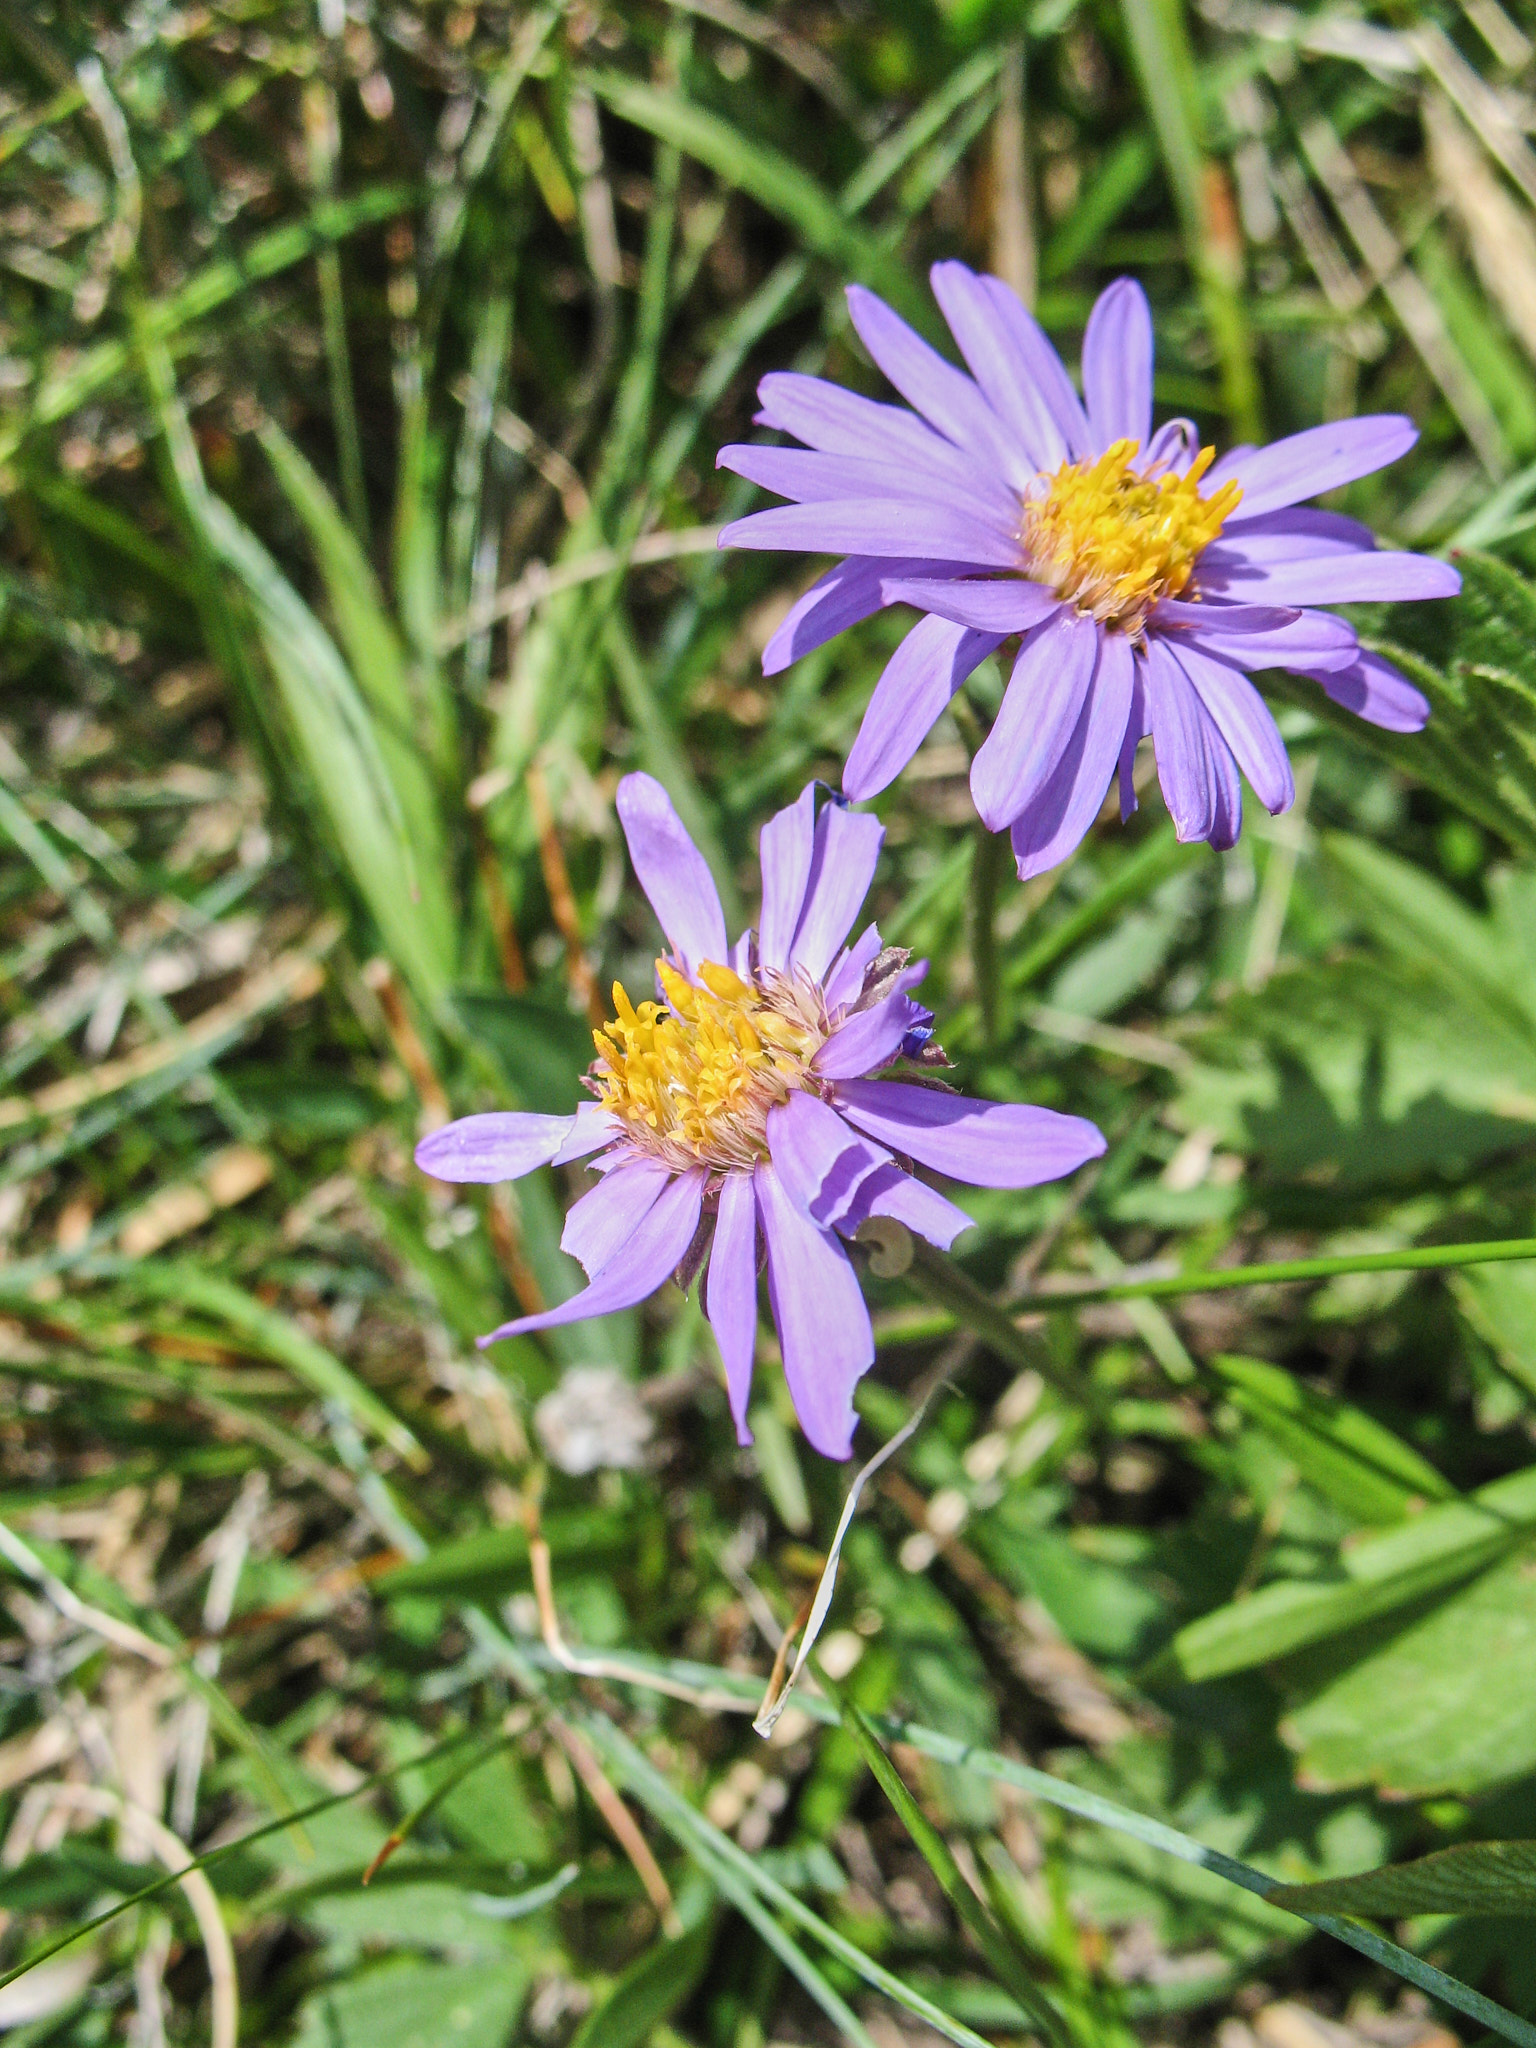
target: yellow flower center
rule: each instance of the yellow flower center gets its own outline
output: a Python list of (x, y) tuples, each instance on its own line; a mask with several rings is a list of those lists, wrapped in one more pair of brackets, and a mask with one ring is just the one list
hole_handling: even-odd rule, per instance
[(666, 960), (657, 960), (657, 972), (668, 1002), (632, 1004), (621, 983), (612, 987), (617, 1020), (593, 1034), (598, 1057), (592, 1076), (600, 1106), (620, 1120), (634, 1145), (680, 1171), (702, 1164), (721, 1170), (750, 1168), (767, 1159), (766, 1122), (769, 1111), (806, 1084), (809, 1062), (827, 1034), (818, 991), (789, 978), (774, 978), (766, 989), (747, 982), (727, 967), (705, 962), (698, 970), (701, 987), (686, 981)]
[(1050, 479), (1042, 496), (1026, 501), (1021, 535), (1031, 576), (1052, 586), (1060, 596), (1102, 624), (1135, 635), (1158, 600), (1179, 597), (1189, 586), (1196, 561), (1232, 515), (1242, 495), (1240, 485), (1230, 480), (1205, 498), (1198, 485), (1214, 458), (1214, 448), (1203, 448), (1186, 473), (1147, 477), (1130, 466), (1139, 444), (1125, 438), (1113, 444), (1093, 463), (1064, 463)]

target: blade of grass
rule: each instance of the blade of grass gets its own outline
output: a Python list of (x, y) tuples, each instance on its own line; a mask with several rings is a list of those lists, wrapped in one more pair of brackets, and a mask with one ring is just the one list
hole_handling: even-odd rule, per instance
[(593, 1743), (632, 1792), (675, 1837), (743, 1891), (795, 1922), (867, 1982), (963, 2048), (986, 2048), (979, 2037), (911, 1987), (903, 1983), (829, 1925), (681, 1797), (607, 1716), (587, 1713), (581, 1722)]
[(134, 1294), (170, 1302), (205, 1315), (236, 1332), (260, 1353), (290, 1370), (298, 1380), (322, 1398), (339, 1402), (361, 1425), (420, 1471), (426, 1467), (426, 1454), (410, 1429), (327, 1349), (285, 1317), (263, 1305), (233, 1283), (189, 1263), (153, 1260), (95, 1259), (81, 1269), (81, 1279), (115, 1281)]
[(1121, 0), (1122, 12), (1149, 120), (1156, 134), (1180, 220), (1187, 259), (1196, 278), (1210, 335), (1220, 364), (1224, 404), (1237, 440), (1258, 440), (1261, 429), (1259, 393), (1241, 288), (1241, 246), (1224, 187), (1224, 173), (1203, 155), (1201, 109), (1195, 58), (1180, 0)]
[(787, 223), (811, 252), (882, 293), (919, 327), (933, 331), (937, 325), (931, 304), (916, 289), (906, 268), (849, 223), (845, 209), (812, 177), (775, 150), (750, 138), (729, 122), (675, 93), (616, 73), (594, 72), (586, 75), (587, 86), (616, 116), (657, 136), (708, 168), (727, 185), (742, 191)]
[[(317, 206), (307, 221), (286, 224), (258, 238), (235, 260), (220, 260), (205, 267), (176, 292), (144, 307), (142, 337), (166, 343), (255, 284), (304, 262), (318, 247), (408, 211), (418, 195), (408, 186), (392, 183), (371, 187), (346, 199)], [(135, 343), (113, 339), (90, 346), (39, 386), (27, 418), (0, 434), (0, 461), (9, 461), (32, 433), (64, 419), (131, 372), (135, 357)]]
[(1060, 2018), (982, 1902), (964, 1878), (947, 1842), (921, 1809), (878, 1740), (868, 1719), (818, 1670), (819, 1680), (841, 1712), (843, 1725), (961, 1921), (971, 1933), (998, 1980), (1050, 2040), (1062, 2045), (1069, 2039)]
[[(905, 1720), (879, 1715), (871, 1723), (884, 1742), (906, 1744), (942, 1763), (1015, 1788), (1026, 1794), (1206, 1870), (1265, 1901), (1282, 1888), (1281, 1881), (1164, 1823), (1075, 1784), (996, 1753)], [(1490, 2029), (1519, 2048), (1536, 2048), (1536, 2026), (1370, 1929), (1337, 1916), (1300, 1912), (1292, 1905), (1277, 1905), (1275, 1911), (1290, 1913)], [(718, 1711), (728, 1698), (745, 1714), (754, 1711), (759, 1681), (751, 1676), (637, 1653), (625, 1653), (630, 1670), (611, 1674), (615, 1682), (636, 1685), (661, 1681), (670, 1689), (689, 1684)], [(801, 1695), (802, 1710), (825, 1725), (840, 1721), (839, 1709), (827, 1697)], [(662, 1793), (702, 1826), (708, 1826), (658, 1778)], [(522, 1654), (541, 1668), (555, 1668), (545, 1652), (533, 1647)], [(958, 2041), (955, 2023), (945, 2016), (928, 2022)], [(727, 1848), (751, 1866), (744, 1854), (724, 1837)], [(639, 1667), (648, 1667), (656, 1674), (649, 1680), (639, 1677)], [(642, 1759), (637, 1760), (652, 1779), (657, 1776)]]

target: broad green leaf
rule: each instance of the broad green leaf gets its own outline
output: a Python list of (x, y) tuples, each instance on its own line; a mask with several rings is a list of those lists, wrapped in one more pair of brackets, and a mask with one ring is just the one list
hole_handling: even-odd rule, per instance
[(1363, 952), (1277, 974), (1259, 997), (1239, 997), (1227, 1005), (1220, 1027), (1206, 1041), (1203, 1058), (1181, 1085), (1178, 1113), (1181, 1128), (1208, 1127), (1285, 1179), (1326, 1175), (1334, 1189), (1348, 1191), (1464, 1175), (1484, 1159), (1525, 1143), (1536, 1114), (1536, 1032), (1464, 998), (1444, 975), (1396, 958)]
[(1469, 1321), (1494, 1351), (1504, 1369), (1528, 1392), (1536, 1396), (1536, 1265), (1514, 1264), (1467, 1270), (1455, 1276), (1452, 1285), (1458, 1301)]
[(1405, 1864), (1370, 1870), (1354, 1876), (1280, 1888), (1271, 1898), (1280, 1906), (1305, 1910), (1398, 1918), (1427, 1913), (1536, 1915), (1536, 1840), (1465, 1842)]
[(1270, 1662), (1338, 1636), (1462, 1582), (1496, 1562), (1536, 1521), (1536, 1467), (1486, 1486), (1468, 1498), (1433, 1506), (1386, 1532), (1347, 1547), (1341, 1555), (1345, 1581), (1278, 1581), (1200, 1618), (1181, 1630), (1152, 1667), (1155, 1674), (1199, 1682)]
[(1462, 1580), (1496, 1559), (1505, 1546), (1505, 1539), (1495, 1537), (1379, 1583), (1349, 1584), (1280, 1580), (1199, 1619), (1182, 1629), (1149, 1669), (1149, 1679), (1176, 1677), (1195, 1683), (1225, 1676), (1288, 1656), (1315, 1643), (1336, 1637)]
[(541, 1114), (569, 1114), (584, 1097), (581, 1081), (594, 1056), (592, 1030), (584, 1018), (566, 1007), (556, 1007), (535, 997), (492, 991), (456, 990), (454, 1004), (474, 1040), (494, 1057), (519, 1106)]
[(501, 1957), (510, 1950), (505, 1923), (474, 1910), (461, 1876), (432, 1872), (423, 1877), (409, 1867), (386, 1866), (365, 1888), (352, 1868), (339, 1883), (287, 1904), (287, 1909), (349, 1953), (364, 1945), (388, 1946), (396, 1949), (452, 1952), (456, 1957)]
[(1455, 560), (1464, 580), (1461, 596), (1438, 604), (1396, 607), (1383, 613), (1383, 631), (1370, 639), (1428, 696), (1432, 714), (1423, 732), (1397, 735), (1372, 727), (1330, 702), (1314, 684), (1276, 672), (1269, 680), (1272, 690), (1386, 759), (1410, 779), (1436, 789), (1505, 842), (1536, 855), (1536, 677), (1536, 590), (1526, 578), (1497, 558), (1466, 549)]
[(1483, 1486), (1465, 1498), (1433, 1507), (1398, 1528), (1348, 1546), (1342, 1554), (1343, 1569), (1352, 1579), (1379, 1583), (1424, 1564), (1452, 1560), (1459, 1552), (1487, 1541), (1515, 1541), (1536, 1522), (1536, 1467), (1529, 1467)]
[(311, 1994), (302, 2009), (294, 2048), (504, 2048), (528, 1988), (525, 1967), (510, 1954), (504, 1960), (451, 1963), (392, 1960)]
[(1364, 1523), (1387, 1524), (1398, 1522), (1424, 1501), (1453, 1498), (1455, 1491), (1412, 1447), (1352, 1404), (1306, 1387), (1290, 1373), (1265, 1361), (1220, 1354), (1210, 1361), (1212, 1369), (1224, 1379), (1234, 1404), (1288, 1454), (1307, 1483)]
[(1298, 1776), (1309, 1788), (1335, 1790), (1370, 1782), (1393, 1796), (1420, 1797), (1441, 1792), (1471, 1794), (1536, 1769), (1536, 1715), (1532, 1714), (1530, 1676), (1536, 1654), (1536, 1563), (1527, 1543), (1454, 1596), (1371, 1632), (1367, 1638), (1321, 1649), (1298, 1675), (1307, 1697), (1282, 1725), (1283, 1737), (1298, 1754)]
[(1422, 869), (1359, 837), (1335, 831), (1324, 836), (1322, 850), (1334, 870), (1348, 880), (1352, 893), (1365, 910), (1379, 943), (1442, 981), (1450, 994), (1485, 1009), (1496, 1025), (1528, 1032), (1536, 1018), (1536, 1007), (1508, 947), (1492, 920), (1476, 913)]

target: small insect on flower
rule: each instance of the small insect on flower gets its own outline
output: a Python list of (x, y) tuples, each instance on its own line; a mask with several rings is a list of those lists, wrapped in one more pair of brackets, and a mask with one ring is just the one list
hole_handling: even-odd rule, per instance
[(869, 291), (848, 289), (853, 323), (872, 359), (914, 410), (873, 402), (811, 376), (777, 372), (761, 381), (759, 423), (797, 437), (806, 447), (726, 446), (716, 461), (795, 503), (746, 516), (722, 529), (721, 545), (843, 555), (791, 610), (764, 651), (768, 675), (888, 604), (910, 604), (923, 613), (881, 675), (845, 767), (844, 793), (860, 801), (899, 775), (955, 693), (984, 659), (1017, 634), (1020, 645), (1000, 711), (970, 770), (973, 801), (990, 830), (1009, 829), (1021, 879), (1058, 865), (1082, 840), (1118, 771), (1122, 818), (1135, 808), (1134, 753), (1149, 734), (1178, 838), (1232, 846), (1241, 828), (1241, 770), (1271, 813), (1287, 809), (1295, 793), (1284, 742), (1247, 672), (1282, 667), (1316, 680), (1333, 700), (1389, 731), (1417, 731), (1429, 716), (1426, 699), (1325, 604), (1452, 596), (1460, 577), (1440, 560), (1379, 549), (1366, 526), (1300, 503), (1394, 462), (1417, 438), (1410, 420), (1387, 415), (1341, 421), (1217, 458), (1183, 418), (1151, 431), (1153, 331), (1144, 292), (1129, 278), (1112, 283), (1094, 306), (1083, 341), (1083, 401), (1040, 327), (1006, 284), (949, 261), (932, 269), (933, 290), (972, 375), (954, 369)]
[(685, 1288), (706, 1270), (704, 1304), (722, 1356), (732, 1415), (743, 1444), (757, 1320), (757, 1281), (763, 1262), (788, 1385), (807, 1439), (828, 1457), (851, 1451), (854, 1386), (875, 1356), (869, 1316), (843, 1242), (872, 1217), (892, 1218), (946, 1250), (971, 1219), (913, 1172), (914, 1164), (977, 1186), (1023, 1188), (1059, 1178), (1105, 1150), (1093, 1123), (1038, 1107), (981, 1102), (952, 1092), (937, 1076), (948, 1063), (932, 1038), (932, 1016), (910, 994), (927, 970), (868, 926), (851, 945), (844, 944), (873, 876), (884, 827), (834, 801), (816, 814), (814, 785), (762, 828), (762, 903), (758, 926), (729, 947), (717, 887), (659, 783), (635, 773), (619, 784), (617, 806), (635, 870), (670, 948), (655, 964), (659, 999), (635, 1002), (616, 984), (614, 1021), (597, 1032), (588, 1084), (596, 1098), (566, 1117), (497, 1112), (467, 1117), (433, 1133), (416, 1148), (419, 1167), (446, 1182), (506, 1182), (545, 1164), (590, 1159), (601, 1180), (569, 1210), (561, 1245), (585, 1267), (590, 1284), (561, 1306), (505, 1324), (480, 1343), (633, 1307), (674, 1275)]

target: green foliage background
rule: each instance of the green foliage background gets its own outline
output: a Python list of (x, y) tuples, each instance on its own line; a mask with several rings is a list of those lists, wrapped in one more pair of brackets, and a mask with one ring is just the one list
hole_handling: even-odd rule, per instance
[[(304, 2048), (762, 2048), (769, 2042), (1257, 2043), (1535, 2039), (1536, 1263), (1454, 1252), (1536, 1234), (1536, 196), (1531, 19), (1492, 0), (1348, 8), (1141, 0), (389, 6), (338, 0), (106, 7), (0, 6), (0, 1551), (0, 2017), (17, 2043), (297, 2042)], [(713, 550), (713, 528), (753, 500), (711, 453), (750, 432), (757, 376), (794, 365), (879, 393), (845, 318), (841, 285), (866, 282), (943, 345), (924, 267), (953, 253), (1010, 277), (1072, 360), (1095, 291), (1126, 269), (1145, 280), (1158, 321), (1158, 403), (1224, 444), (1380, 408), (1422, 424), (1413, 456), (1339, 500), (1398, 543), (1459, 552), (1460, 600), (1360, 619), (1432, 697), (1424, 736), (1378, 736), (1283, 677), (1270, 678), (1303, 795), (1225, 855), (1177, 846), (1157, 792), (1027, 888), (973, 819), (963, 778), (1002, 679), (990, 663), (892, 792), (875, 907), (886, 936), (929, 957), (942, 1038), (971, 1090), (1092, 1114), (1110, 1153), (1074, 1186), (968, 1196), (959, 1262), (867, 1276), (881, 1356), (859, 1399), (867, 1457), (954, 1375), (852, 1520), (822, 1659), (766, 1746), (749, 1728), (776, 1646), (816, 1583), (850, 1477), (804, 1448), (763, 1332), (751, 1454), (738, 1452), (696, 1299), (474, 1352), (475, 1334), (578, 1281), (557, 1240), (577, 1175), (449, 1198), (408, 1164), (418, 1131), (449, 1112), (572, 1101), (598, 991), (647, 981), (655, 934), (624, 865), (611, 794), (631, 766), (666, 784), (741, 922), (763, 816), (838, 765), (902, 621), (876, 618), (766, 683), (757, 656), (808, 565)], [(542, 1400), (584, 1366), (646, 1441), (636, 1464), (586, 1472)], [(573, 1676), (540, 1638), (533, 1528), (542, 1528)], [(1311, 1260), (1328, 1269), (1215, 1291), (1183, 1276)], [(181, 1840), (205, 1863), (204, 1907), (170, 1880)]]

